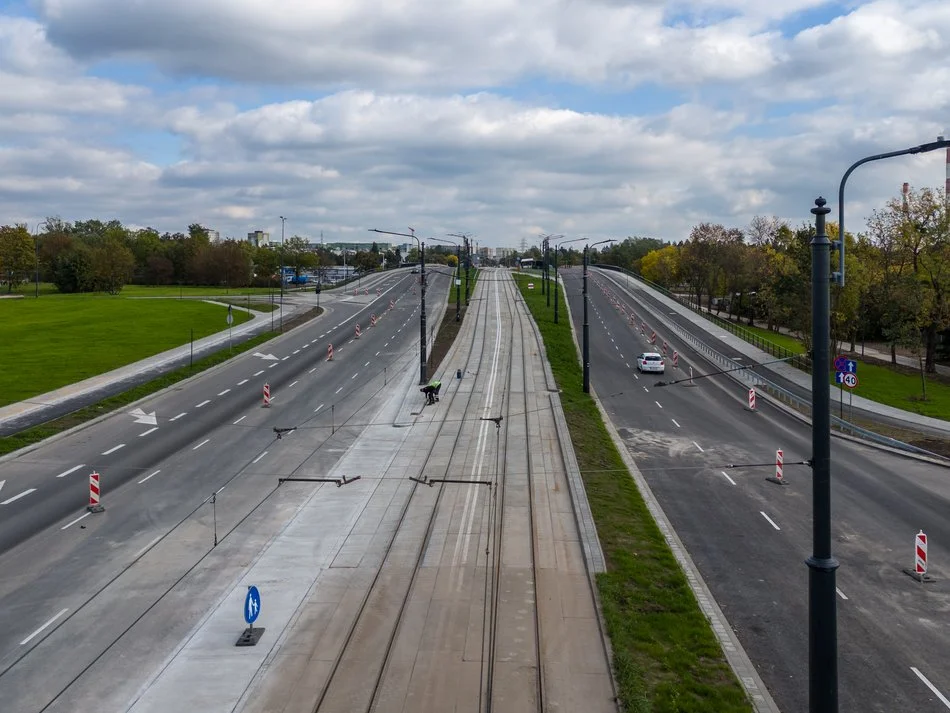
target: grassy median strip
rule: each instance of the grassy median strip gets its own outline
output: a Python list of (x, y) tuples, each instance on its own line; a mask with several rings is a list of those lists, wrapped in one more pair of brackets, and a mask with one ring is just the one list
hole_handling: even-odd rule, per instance
[(558, 293), (560, 324), (553, 324), (553, 308), (546, 308), (546, 297), (539, 289), (527, 290), (528, 277), (516, 276), (522, 293), (540, 329), (552, 370), (561, 392), (561, 400), (609, 571), (596, 577), (614, 656), (615, 673), (624, 710), (639, 713), (693, 713), (752, 711), (752, 706), (730, 667), (683, 574), (610, 437), (592, 398), (581, 390), (582, 373), (572, 337), (562, 293)]
[[(0, 455), (4, 455), (38, 442), (98, 417), (116, 410), (232, 358), (280, 335), (280, 332), (266, 332), (233, 346), (231, 351), (224, 349), (195, 361), (193, 365), (180, 368), (125, 391), (51, 421), (6, 437), (0, 437)], [(323, 310), (314, 309), (285, 322), (285, 331), (319, 315)]]

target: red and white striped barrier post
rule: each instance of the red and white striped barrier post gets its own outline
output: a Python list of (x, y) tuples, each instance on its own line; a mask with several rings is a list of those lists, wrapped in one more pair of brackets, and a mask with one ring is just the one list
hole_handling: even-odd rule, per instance
[(392, 298), (389, 303), (389, 309), (393, 309), (394, 307), (394, 301)]
[(355, 339), (359, 339), (361, 335), (361, 329), (359, 324), (355, 324)]
[(678, 368), (678, 352), (674, 350), (673, 355), (673, 364), (674, 368)]
[(94, 470), (89, 477), (89, 502), (87, 510), (92, 513), (99, 513), (104, 511), (104, 507), (101, 503), (100, 474)]
[(376, 290), (376, 295), (379, 296), (381, 295), (381, 291), (378, 287)]
[(353, 296), (358, 296), (358, 290), (356, 289), (354, 289), (353, 294)]
[(657, 337), (655, 331), (653, 331), (650, 338), (650, 343), (655, 345)]
[(375, 327), (377, 322), (377, 319), (375, 314), (371, 314), (371, 327)]
[(756, 392), (754, 386), (749, 389), (748, 394), (748, 404), (747, 409), (750, 411), (756, 411)]
[(668, 347), (667, 342), (664, 340), (662, 344), (662, 352), (664, 356), (666, 356)]
[(640, 331), (641, 335), (645, 334), (646, 325), (645, 322), (641, 322)]
[(269, 384), (265, 383), (263, 386), (263, 407), (270, 407), (271, 403), (271, 397)]
[(333, 358), (333, 346), (331, 342), (328, 346), (327, 355), (327, 361), (331, 361)]
[(783, 450), (781, 449), (776, 450), (775, 465), (775, 476), (766, 479), (770, 481), (782, 485), (786, 485), (787, 481), (784, 480), (783, 473)]
[(369, 292), (368, 293), (368, 289), (364, 288), (364, 295), (368, 296)]
[(904, 572), (920, 582), (933, 582), (935, 580), (927, 574), (928, 564), (928, 539), (926, 534), (921, 530), (915, 537), (915, 550), (914, 565), (913, 569), (905, 569)]

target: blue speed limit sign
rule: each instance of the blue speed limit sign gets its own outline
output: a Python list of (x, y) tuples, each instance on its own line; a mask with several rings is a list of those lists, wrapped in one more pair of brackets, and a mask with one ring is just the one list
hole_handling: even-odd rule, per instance
[(858, 376), (854, 373), (845, 373), (842, 379), (842, 383), (847, 387), (852, 389), (858, 386)]

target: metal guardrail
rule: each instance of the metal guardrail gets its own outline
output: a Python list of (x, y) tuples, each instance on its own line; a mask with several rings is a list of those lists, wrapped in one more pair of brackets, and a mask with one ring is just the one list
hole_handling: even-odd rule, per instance
[[(790, 407), (802, 413), (810, 419), (812, 415), (812, 402), (803, 398), (753, 371), (751, 368), (729, 372), (729, 376), (748, 387), (754, 387)], [(900, 450), (946, 461), (950, 459), (902, 441), (872, 431), (830, 414), (831, 429), (859, 438)], [(710, 362), (724, 369), (734, 369), (742, 364), (720, 353), (677, 324), (657, 315), (658, 319), (669, 329), (677, 334)], [(632, 277), (637, 277), (621, 268), (619, 271), (628, 273)]]
[(717, 326), (750, 343), (766, 353), (781, 359), (788, 359), (790, 364), (807, 373), (811, 373), (811, 359), (805, 354), (799, 354), (762, 337), (756, 333), (715, 315), (688, 300), (684, 300), (680, 296), (634, 272), (618, 266), (599, 264), (595, 267), (621, 272), (641, 282), (703, 317)]

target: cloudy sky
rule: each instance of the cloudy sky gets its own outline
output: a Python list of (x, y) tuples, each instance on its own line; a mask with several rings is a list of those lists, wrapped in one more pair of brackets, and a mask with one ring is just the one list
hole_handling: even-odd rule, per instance
[[(421, 236), (473, 231), (481, 245), (514, 246), (543, 232), (600, 238), (645, 235), (678, 241), (700, 220), (742, 227), (756, 214), (777, 215), (800, 224), (819, 193), (834, 206), (838, 182), (849, 163), (865, 155), (914, 146), (950, 132), (950, 2), (943, 0), (824, 2), (820, 0), (163, 0), (0, 0), (0, 223), (35, 223), (53, 214), (68, 220), (100, 218), (176, 232), (196, 221), (234, 237), (259, 228), (279, 235), (282, 214), (289, 234), (362, 241), (369, 227), (403, 231), (411, 224)], [(859, 170), (848, 183), (847, 226), (853, 230), (909, 180), (915, 187), (943, 185), (945, 156), (937, 153), (882, 162)]]

